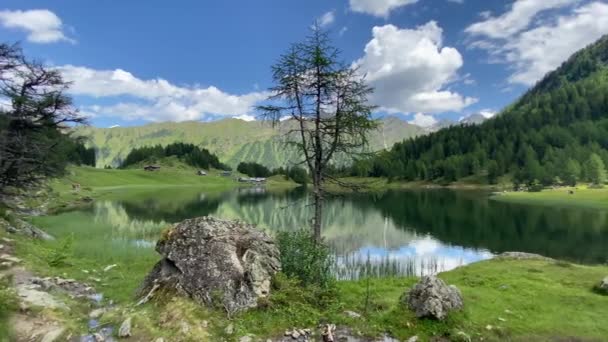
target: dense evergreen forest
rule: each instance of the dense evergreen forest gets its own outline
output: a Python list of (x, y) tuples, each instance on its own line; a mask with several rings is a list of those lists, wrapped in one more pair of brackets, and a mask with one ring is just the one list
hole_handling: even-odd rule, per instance
[(510, 176), (514, 183), (535, 186), (558, 184), (576, 184), (577, 180), (600, 184), (605, 183), (605, 166), (608, 162), (608, 35), (594, 44), (578, 52), (555, 71), (549, 74), (516, 102), (494, 118), (478, 125), (458, 125), (449, 127), (428, 135), (414, 138), (395, 144), (393, 148), (370, 159), (358, 160), (350, 171), (353, 176), (379, 176), (405, 180), (454, 181), (470, 176), (486, 177), (490, 183), (496, 183), (501, 176)]
[(220, 162), (217, 156), (209, 152), (207, 149), (201, 148), (193, 144), (179, 143), (173, 143), (164, 147), (159, 145), (132, 149), (120, 166), (124, 168), (143, 162), (155, 162), (163, 158), (172, 156), (176, 157), (185, 163), (192, 166), (204, 169), (208, 169), (213, 168), (223, 170), (230, 170), (230, 167)]

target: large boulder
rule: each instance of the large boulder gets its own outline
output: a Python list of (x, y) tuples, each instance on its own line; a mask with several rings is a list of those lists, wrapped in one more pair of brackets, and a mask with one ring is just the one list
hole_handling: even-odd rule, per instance
[(604, 277), (606, 278), (603, 278), (596, 287), (596, 290), (600, 293), (606, 295), (608, 295), (608, 276)]
[(463, 300), (459, 290), (454, 286), (449, 286), (442, 280), (433, 275), (422, 277), (420, 281), (408, 292), (403, 295), (402, 299), (412, 311), (414, 311), (417, 317), (431, 318), (441, 320), (445, 319), (450, 311), (463, 309)]
[(157, 263), (140, 288), (139, 294), (147, 301), (157, 289), (174, 290), (190, 297), (203, 305), (220, 305), (230, 312), (235, 312), (256, 306), (258, 298), (268, 296), (272, 277), (280, 268), (279, 251), (272, 238), (251, 225), (236, 221), (229, 221), (208, 217), (201, 217), (186, 220), (174, 225), (164, 232), (155, 248), (164, 258)]

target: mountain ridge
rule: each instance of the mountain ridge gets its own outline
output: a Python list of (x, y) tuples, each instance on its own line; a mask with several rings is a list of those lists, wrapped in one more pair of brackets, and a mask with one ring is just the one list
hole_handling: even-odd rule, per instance
[[(97, 167), (111, 166), (116, 168), (134, 147), (150, 146), (159, 144), (163, 146), (175, 142), (191, 143), (207, 149), (218, 156), (221, 161), (233, 167), (242, 161), (259, 163), (271, 168), (286, 166), (299, 161), (297, 152), (285, 146), (281, 138), (288, 129), (290, 122), (285, 121), (274, 127), (270, 122), (258, 121), (245, 121), (234, 117), (208, 122), (195, 121), (150, 123), (140, 126), (101, 128), (86, 126), (75, 129), (76, 134), (87, 138), (87, 146), (96, 148), (97, 156)], [(424, 133), (424, 129), (393, 116), (381, 118), (379, 128), (369, 135), (369, 151), (376, 151), (391, 148), (395, 143)], [(340, 160), (348, 157), (342, 156)]]

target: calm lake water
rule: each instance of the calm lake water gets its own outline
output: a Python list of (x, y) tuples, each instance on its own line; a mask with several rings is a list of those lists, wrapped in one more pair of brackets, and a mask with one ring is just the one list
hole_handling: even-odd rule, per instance
[[(392, 274), (417, 274), (448, 270), (461, 265), (488, 258), (505, 251), (525, 251), (581, 263), (605, 263), (608, 258), (608, 211), (577, 208), (555, 208), (505, 203), (490, 200), (487, 193), (470, 191), (423, 190), (419, 191), (391, 191), (381, 194), (354, 194), (331, 197), (326, 202), (324, 222), (324, 236), (334, 249), (336, 256), (335, 273), (342, 279), (357, 278), (364, 267), (377, 275)], [(139, 257), (157, 258), (152, 249), (160, 231), (169, 224), (197, 216), (209, 215), (229, 219), (240, 219), (270, 231), (295, 229), (308, 226), (312, 211), (306, 191), (300, 189), (284, 192), (268, 192), (263, 189), (247, 188), (221, 193), (207, 193), (183, 189), (166, 189), (161, 191), (113, 194), (116, 200), (99, 200), (89, 208), (38, 219), (37, 222), (60, 237), (73, 233), (77, 241), (77, 253), (88, 257), (105, 256), (109, 253), (126, 260)]]

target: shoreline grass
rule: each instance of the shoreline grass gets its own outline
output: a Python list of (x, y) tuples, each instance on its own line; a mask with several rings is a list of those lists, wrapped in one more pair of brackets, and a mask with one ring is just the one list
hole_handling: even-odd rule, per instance
[(545, 189), (539, 192), (509, 192), (492, 195), (491, 199), (498, 201), (524, 204), (535, 205), (563, 207), (579, 207), (593, 209), (608, 209), (608, 188), (595, 189), (582, 185), (575, 187), (562, 187), (554, 189)]

